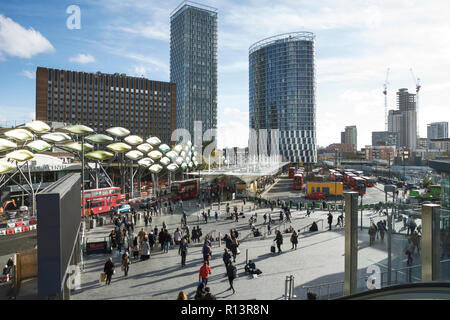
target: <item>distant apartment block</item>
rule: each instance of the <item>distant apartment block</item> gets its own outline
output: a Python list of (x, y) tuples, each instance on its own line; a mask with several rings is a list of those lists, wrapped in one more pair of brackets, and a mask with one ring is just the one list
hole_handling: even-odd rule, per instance
[(397, 146), (398, 148), (398, 132), (380, 131), (376, 132), (372, 132), (372, 146)]
[(37, 120), (87, 125), (99, 133), (103, 133), (107, 128), (119, 126), (129, 129), (133, 133), (143, 137), (156, 136), (169, 143), (172, 131), (176, 129), (176, 85), (173, 83), (149, 80), (144, 78), (126, 76), (125, 74), (117, 74), (91, 73), (38, 67), (36, 73), (36, 116)]

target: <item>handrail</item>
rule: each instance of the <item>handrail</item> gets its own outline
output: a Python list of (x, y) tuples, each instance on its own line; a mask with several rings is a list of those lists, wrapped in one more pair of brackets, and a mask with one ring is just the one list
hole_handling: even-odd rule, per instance
[[(390, 281), (393, 283), (397, 283), (399, 281), (398, 274), (405, 272), (405, 282), (409, 283), (413, 282), (413, 277), (415, 281), (422, 281), (419, 278), (412, 276), (411, 270), (423, 267), (421, 265), (417, 265), (413, 266), (409, 266), (404, 268), (390, 270), (395, 273), (395, 280)], [(330, 287), (334, 285), (344, 285), (344, 280), (338, 281), (314, 285), (306, 286), (302, 286), (302, 288), (307, 290), (307, 294), (312, 289), (318, 288), (318, 298), (320, 298), (321, 287), (327, 287), (327, 299), (331, 298), (330, 297)], [(388, 273), (390, 271), (384, 271), (380, 273), (380, 280), (382, 287), (384, 282), (385, 283), (388, 281), (383, 281), (383, 275)], [(370, 275), (363, 277), (358, 279), (358, 281), (367, 281)], [(337, 292), (334, 294), (339, 294), (339, 296), (343, 296), (343, 287), (341, 292)], [(450, 262), (450, 259), (441, 261), (441, 263)]]

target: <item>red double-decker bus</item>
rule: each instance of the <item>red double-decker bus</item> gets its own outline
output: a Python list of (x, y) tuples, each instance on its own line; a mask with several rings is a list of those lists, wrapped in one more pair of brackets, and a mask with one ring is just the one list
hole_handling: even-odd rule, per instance
[(109, 188), (96, 189), (84, 190), (84, 201), (85, 211), (87, 215), (96, 214), (107, 213), (113, 211), (113, 209), (118, 207), (125, 199), (124, 195), (120, 194), (120, 187), (111, 187)]
[(289, 178), (294, 178), (294, 176), (296, 172), (296, 168), (294, 167), (289, 167), (289, 172), (288, 170), (289, 174)]
[(355, 176), (351, 177), (350, 177), (348, 185), (353, 191), (357, 192), (361, 195), (366, 193), (366, 182), (363, 178)]
[(298, 172), (294, 175), (293, 180), (293, 189), (296, 190), (301, 190), (303, 185), (303, 172), (298, 173)]
[(178, 181), (174, 181), (171, 186), (172, 199), (173, 198), (180, 198), (184, 200), (194, 198), (198, 196), (198, 179), (187, 179), (189, 180)]
[(363, 178), (366, 182), (366, 187), (374, 187), (376, 183), (376, 179), (373, 177), (362, 176), (361, 178)]

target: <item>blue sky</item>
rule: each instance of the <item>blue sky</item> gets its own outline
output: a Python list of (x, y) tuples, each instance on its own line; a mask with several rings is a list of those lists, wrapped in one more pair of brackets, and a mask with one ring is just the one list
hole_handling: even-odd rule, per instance
[[(348, 125), (356, 125), (358, 130), (358, 147), (371, 144), (371, 132), (384, 130), (384, 97), (382, 93), (387, 67), (391, 69), (389, 83), (389, 109), (395, 108), (395, 93), (398, 88), (415, 89), (409, 69), (413, 68), (415, 74), (422, 82), (419, 105), (419, 135), (426, 138), (426, 124), (435, 121), (450, 121), (450, 76), (450, 20), (448, 16), (450, 5), (448, 1), (432, 1), (398, 0), (394, 1), (368, 0), (357, 1), (351, 0), (283, 0), (277, 1), (255, 0), (238, 1), (228, 0), (207, 0), (200, 3), (218, 8), (218, 46), (218, 109), (219, 147), (246, 146), (248, 134), (248, 49), (254, 42), (277, 34), (296, 31), (310, 31), (316, 34), (317, 101), (317, 127), (318, 145), (323, 146), (340, 141), (340, 132)], [(169, 64), (170, 14), (182, 1), (132, 1), (128, 0), (68, 1), (62, 0), (46, 1), (14, 0), (0, 2), (0, 121), (9, 123), (33, 120), (35, 107), (35, 69), (40, 66), (90, 72), (123, 73), (164, 81), (169, 81)], [(81, 10), (81, 30), (70, 30), (65, 26), (69, 15), (65, 10), (71, 5), (78, 5)]]

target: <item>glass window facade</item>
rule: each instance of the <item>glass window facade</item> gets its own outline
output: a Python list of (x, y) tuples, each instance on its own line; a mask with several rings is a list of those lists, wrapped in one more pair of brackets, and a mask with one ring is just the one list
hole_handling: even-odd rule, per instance
[(309, 32), (300, 32), (275, 36), (261, 41), (251, 46), (249, 52), (249, 127), (258, 131), (262, 129), (278, 129), (280, 154), (290, 161), (296, 162), (313, 163), (317, 161), (316, 138), (316, 116), (315, 47), (315, 36)]
[(177, 106), (176, 110), (177, 128), (184, 128), (188, 130), (193, 138), (195, 121), (202, 121), (202, 131), (217, 127), (217, 10), (209, 7), (200, 7), (189, 2), (185, 2), (177, 8), (171, 16), (170, 70), (170, 81), (177, 84)]

